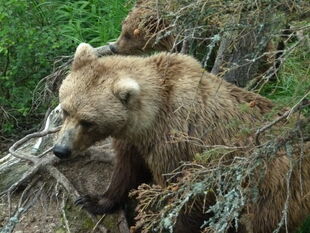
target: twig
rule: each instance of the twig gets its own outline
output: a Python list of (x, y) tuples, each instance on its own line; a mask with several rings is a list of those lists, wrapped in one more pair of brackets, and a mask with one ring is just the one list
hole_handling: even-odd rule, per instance
[(304, 108), (310, 105), (310, 100), (307, 100), (306, 98), (310, 93), (310, 91), (308, 91), (291, 109), (291, 111), (288, 116), (289, 119), (290, 115), (296, 111), (302, 109), (300, 108)]
[(96, 229), (97, 229), (99, 225), (103, 220), (106, 216), (105, 214), (103, 215), (102, 216), (97, 222), (93, 228), (91, 232), (92, 233), (94, 233)]
[(15, 143), (9, 148), (9, 152), (15, 157), (20, 159), (32, 162), (34, 164), (38, 162), (39, 158), (35, 157), (37, 156), (29, 155), (28, 153), (28, 155), (17, 153), (15, 152), (19, 146), (23, 145), (24, 143), (33, 138), (38, 137), (42, 137), (52, 133), (54, 133), (60, 130), (61, 127), (56, 127), (56, 128), (48, 130), (40, 131), (42, 132), (37, 132), (27, 135), (23, 138), (19, 140)]
[[(290, 188), (291, 184), (291, 178), (293, 171), (294, 166), (292, 162), (292, 160), (290, 157), (289, 164), (289, 171), (287, 172), (286, 179), (286, 184), (287, 194), (286, 198), (282, 212), (282, 217), (279, 223), (278, 222), (278, 227), (272, 232), (274, 233), (279, 233), (282, 227), (284, 223), (285, 225), (286, 233), (289, 233), (288, 228), (288, 219), (289, 203), (291, 196), (291, 192)], [(290, 156), (292, 156), (291, 154)]]
[(8, 209), (9, 213), (8, 216), (11, 217), (11, 198), (10, 191), (7, 196), (8, 204)]
[[(62, 110), (60, 104), (59, 105), (55, 107), (52, 111), (49, 111), (49, 114), (46, 116), (45, 117), (43, 128), (42, 127), (41, 131), (45, 131), (56, 127), (61, 125), (62, 117)], [(32, 154), (36, 155), (37, 153), (40, 149), (48, 137), (40, 137), (33, 146), (32, 149)], [(43, 156), (42, 154), (41, 156)], [(45, 141), (44, 140), (45, 138)]]
[[(263, 75), (253, 79), (249, 83), (246, 88), (247, 90), (256, 89), (261, 83), (261, 85), (258, 91), (257, 90), (258, 94), (267, 82), (274, 76), (275, 76), (280, 69), (281, 67), (284, 63), (289, 55), (301, 44), (302, 40), (300, 40), (285, 50), (278, 50), (274, 53), (282, 54), (273, 62), (278, 64), (276, 65), (270, 66), (268, 70), (264, 72), (264, 74)], [(265, 53), (260, 56), (262, 57), (258, 57), (255, 59), (259, 59), (266, 55), (270, 54), (269, 53)]]
[(29, 208), (33, 206), (35, 202), (38, 198), (42, 191), (44, 187), (44, 185), (43, 185), (36, 191), (34, 195), (32, 194), (25, 198), (27, 199), (23, 200), (23, 198), (25, 194), (33, 185), (37, 180), (32, 181), (23, 192), (15, 212), (13, 216), (9, 218), (9, 219), (5, 226), (1, 229), (0, 233), (12, 233), (16, 225), (20, 220), (22, 215), (29, 210)]
[(123, 209), (122, 208), (119, 212), (118, 223), (119, 232), (122, 233), (130, 233), (130, 232), (126, 218), (125, 213)]
[(9, 197), (12, 192), (23, 183), (27, 180), (34, 176), (38, 171), (40, 167), (41, 166), (35, 166), (33, 167), (25, 173), (23, 174), (22, 178), (21, 178), (16, 182), (12, 185), (11, 185), (9, 189), (4, 191), (0, 193), (0, 197), (1, 196), (5, 194), (9, 195), (7, 196)]
[(71, 233), (69, 224), (68, 220), (66, 216), (65, 207), (65, 196), (63, 193), (62, 206), (61, 204), (63, 219), (64, 217), (65, 228), (66, 226), (67, 233)]
[(53, 150), (53, 147), (50, 147), (50, 148), (44, 151), (44, 152), (37, 156), (37, 157), (41, 158)]
[(182, 43), (181, 53), (186, 54), (190, 53), (189, 52), (189, 38), (187, 37), (186, 39), (185, 37)]
[(260, 145), (259, 137), (261, 133), (262, 133), (273, 126), (274, 125), (284, 119), (288, 117), (293, 113), (297, 111), (310, 106), (310, 101), (306, 101), (306, 103), (304, 103), (304, 101), (306, 97), (309, 93), (309, 91), (298, 103), (289, 110), (284, 113), (281, 117), (279, 117), (273, 121), (266, 125), (258, 129), (255, 134), (255, 143), (256, 145)]

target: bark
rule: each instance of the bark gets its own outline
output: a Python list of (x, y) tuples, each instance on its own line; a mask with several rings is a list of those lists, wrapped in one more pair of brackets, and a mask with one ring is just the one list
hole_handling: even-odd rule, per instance
[[(274, 57), (277, 51), (268, 51), (269, 47), (268, 46), (272, 37), (270, 32), (277, 32), (275, 29), (264, 17), (259, 25), (257, 21), (251, 28), (245, 28), (230, 30), (226, 30), (223, 34), (216, 57), (211, 73), (222, 77), (227, 81), (241, 87), (245, 87), (249, 81), (263, 75), (272, 64), (273, 63), (267, 64), (271, 61), (267, 61), (268, 55)], [(236, 21), (236, 24), (247, 25), (251, 25), (251, 22), (242, 22), (245, 20)], [(279, 27), (284, 27), (284, 20), (276, 26)]]
[[(16, 197), (20, 198), (19, 204), (13, 203), (16, 207), (12, 216), (9, 210), (6, 216), (0, 215), (0, 223), (2, 218), (7, 219), (3, 225), (3, 231), (0, 233), (12, 232), (20, 220), (25, 218), (25, 213), (34, 206), (37, 201), (39, 195), (33, 195), (32, 192), (37, 194), (36, 187), (38, 182), (51, 183), (57, 188), (60, 184), (72, 204), (80, 195), (91, 194), (102, 194), (109, 183), (114, 157), (113, 151), (111, 148), (110, 140), (106, 140), (91, 148), (85, 152), (73, 157), (75, 158), (65, 161), (61, 161), (53, 155), (50, 149), (52, 147), (56, 134), (57, 128), (61, 122), (62, 113), (59, 106), (48, 115), (43, 131), (29, 135), (18, 141), (10, 148), (10, 153), (0, 159), (0, 196), (6, 195), (8, 198), (7, 206), (11, 210), (11, 198)], [(92, 220), (94, 225), (93, 229), (88, 229), (89, 232), (129, 232), (128, 225), (123, 210), (117, 215), (112, 215), (107, 217), (103, 216), (99, 223), (97, 218), (87, 213), (88, 218)], [(66, 199), (62, 198), (63, 203), (62, 207), (58, 207), (66, 224), (68, 230), (70, 226), (66, 215), (65, 204)], [(23, 190), (26, 188), (34, 191), (21, 194), (19, 190)], [(43, 187), (44, 185), (40, 184), (41, 190), (47, 192)], [(52, 195), (57, 196), (56, 188)], [(75, 211), (79, 212), (75, 206)], [(77, 216), (77, 212), (72, 215)], [(109, 229), (104, 226), (109, 226)], [(27, 201), (31, 199), (31, 202)]]

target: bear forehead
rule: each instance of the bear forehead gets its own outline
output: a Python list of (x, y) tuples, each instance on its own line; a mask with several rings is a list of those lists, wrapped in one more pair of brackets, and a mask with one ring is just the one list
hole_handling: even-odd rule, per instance
[(64, 85), (66, 85), (70, 86), (79, 92), (80, 91), (88, 91), (90, 90), (95, 91), (99, 88), (103, 88), (110, 87), (115, 79), (120, 76), (115, 70), (107, 67), (105, 68), (101, 67), (101, 69), (97, 67), (95, 68), (91, 66), (86, 66), (78, 70), (72, 71), (65, 80)]
[(90, 104), (92, 101), (96, 102), (95, 100), (100, 98), (100, 99), (104, 98), (112, 92), (112, 81), (104, 78), (98, 79), (100, 78), (91, 78), (89, 77), (85, 79), (85, 77), (81, 77), (78, 75), (76, 76), (72, 74), (68, 78), (64, 80), (60, 88), (59, 93), (60, 103), (65, 101), (70, 103), (75, 106), (82, 106), (86, 104)]
[(82, 99), (77, 99), (69, 98), (65, 100), (65, 101), (61, 103), (61, 108), (66, 111), (70, 113), (70, 115), (74, 116), (75, 118), (82, 119), (93, 118), (97, 116), (98, 114), (98, 104), (91, 101), (87, 101)]

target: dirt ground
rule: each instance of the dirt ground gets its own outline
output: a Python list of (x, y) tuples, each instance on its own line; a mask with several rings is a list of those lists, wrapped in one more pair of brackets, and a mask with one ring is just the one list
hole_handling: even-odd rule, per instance
[[(39, 181), (31, 190), (33, 194), (43, 186), (42, 192), (37, 199), (34, 205), (19, 219), (13, 232), (18, 233), (53, 233), (51, 232), (61, 233), (68, 232), (75, 233), (98, 232), (97, 230), (93, 231), (95, 224), (86, 214), (83, 210), (73, 205), (74, 200), (70, 200), (64, 188), (52, 178), (46, 176), (46, 174), (41, 174)], [(81, 195), (92, 193), (93, 194), (102, 194), (109, 183), (109, 179), (112, 171), (112, 164), (94, 161), (84, 161), (83, 157), (63, 162), (56, 167), (66, 176)], [(0, 199), (0, 232), (5, 233), (4, 228), (8, 224), (9, 217), (8, 198), (5, 196)], [(102, 224), (113, 232), (118, 233), (116, 218), (117, 220), (117, 216), (106, 216)], [(23, 192), (23, 188), (15, 192), (11, 199), (11, 217), (15, 209)]]
[[(46, 194), (41, 194), (39, 200), (35, 204), (25, 215), (21, 217), (20, 222), (16, 226), (13, 232), (18, 233), (45, 233), (59, 232), (58, 229), (62, 229), (63, 227), (61, 211), (59, 211), (59, 204), (55, 201), (50, 201)], [(6, 199), (2, 199), (0, 209), (0, 226), (4, 228), (4, 225), (8, 220), (9, 213)], [(12, 209), (14, 209), (18, 202), (18, 198), (13, 196), (12, 203)]]

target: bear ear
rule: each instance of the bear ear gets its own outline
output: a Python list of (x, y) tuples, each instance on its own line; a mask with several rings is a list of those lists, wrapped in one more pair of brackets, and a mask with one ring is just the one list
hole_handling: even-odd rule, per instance
[(136, 98), (140, 93), (140, 86), (134, 79), (130, 78), (121, 78), (121, 79), (117, 81), (114, 85), (114, 94), (123, 104), (127, 106), (133, 103), (136, 99)]
[(81, 43), (77, 48), (75, 53), (73, 62), (72, 67), (73, 70), (76, 70), (92, 61), (97, 59), (97, 57), (95, 49), (90, 45), (86, 43)]

